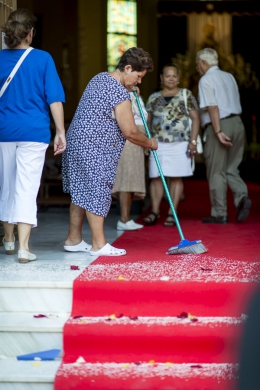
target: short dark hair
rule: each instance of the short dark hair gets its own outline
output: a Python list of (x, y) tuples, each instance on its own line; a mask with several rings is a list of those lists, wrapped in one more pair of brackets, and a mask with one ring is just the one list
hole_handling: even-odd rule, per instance
[(37, 19), (29, 10), (21, 8), (14, 11), (10, 14), (6, 23), (2, 28), (2, 30), (5, 34), (4, 39), (6, 45), (10, 48), (14, 48), (20, 45), (22, 41), (26, 38), (30, 31), (35, 26)]
[(132, 69), (132, 71), (142, 71), (146, 70), (149, 71), (153, 71), (153, 61), (149, 53), (145, 51), (141, 48), (136, 47), (132, 47), (127, 50), (122, 56), (116, 68), (122, 71), (124, 70), (125, 66), (130, 65), (131, 65)]
[(162, 75), (163, 73), (165, 68), (172, 67), (176, 69), (178, 74), (179, 72), (179, 70), (177, 66), (173, 63), (167, 63), (163, 65), (161, 72)]

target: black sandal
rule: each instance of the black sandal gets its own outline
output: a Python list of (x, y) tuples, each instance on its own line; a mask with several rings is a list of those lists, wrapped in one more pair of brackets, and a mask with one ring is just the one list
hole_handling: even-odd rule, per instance
[[(176, 225), (174, 218), (172, 214), (168, 214), (164, 223), (164, 226), (167, 227), (171, 227)], [(167, 221), (167, 218), (171, 218), (173, 219), (169, 221), (168, 219)]]
[[(143, 221), (147, 224), (151, 225), (155, 225), (156, 224), (158, 219), (160, 216), (161, 215), (154, 213), (152, 210), (148, 215), (143, 218)], [(154, 216), (155, 217), (154, 219), (150, 216)]]

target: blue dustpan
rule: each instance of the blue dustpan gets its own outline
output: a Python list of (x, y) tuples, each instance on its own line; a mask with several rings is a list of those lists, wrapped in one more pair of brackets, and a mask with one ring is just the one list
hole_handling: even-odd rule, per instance
[(17, 356), (17, 360), (23, 360), (27, 361), (36, 360), (41, 360), (46, 361), (51, 360), (55, 360), (61, 352), (61, 350), (59, 349), (50, 349), (52, 350), (41, 351), (29, 354)]

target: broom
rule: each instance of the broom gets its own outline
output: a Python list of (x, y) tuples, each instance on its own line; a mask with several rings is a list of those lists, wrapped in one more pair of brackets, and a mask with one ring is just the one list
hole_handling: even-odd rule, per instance
[[(175, 220), (176, 224), (181, 240), (178, 245), (169, 248), (167, 254), (201, 254), (207, 252), (206, 248), (203, 244), (201, 240), (190, 241), (185, 238), (182, 231), (172, 200), (167, 186), (157, 154), (155, 150), (152, 150), (163, 185), (166, 195), (170, 205), (171, 210)], [(141, 116), (146, 132), (148, 138), (151, 138), (151, 136), (139, 99), (135, 91), (133, 91)]]

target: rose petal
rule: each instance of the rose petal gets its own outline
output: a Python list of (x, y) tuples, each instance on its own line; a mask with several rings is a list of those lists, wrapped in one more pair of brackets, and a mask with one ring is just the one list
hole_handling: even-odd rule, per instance
[(116, 318), (122, 318), (124, 316), (123, 313), (118, 313), (120, 314), (116, 314)]
[(73, 265), (71, 265), (70, 268), (72, 270), (79, 270), (80, 269), (79, 266)]
[(188, 313), (185, 312), (181, 312), (183, 313), (179, 313), (181, 314), (176, 317), (178, 318), (182, 318), (180, 319), (188, 318)]
[(81, 315), (76, 315), (78, 316), (73, 316), (73, 319), (76, 319), (84, 317)]
[(213, 269), (209, 268), (205, 268), (201, 267), (201, 270), (204, 271), (213, 271)]
[(133, 363), (136, 365), (141, 365), (141, 362), (138, 361), (138, 362)]
[(47, 318), (47, 316), (42, 314), (38, 314), (40, 315), (34, 315), (34, 318)]
[(189, 367), (194, 368), (202, 368), (202, 366), (200, 365), (192, 365)]
[(192, 317), (191, 322), (197, 322), (199, 320), (197, 318), (193, 318)]
[(129, 316), (130, 320), (134, 320), (134, 321), (138, 320), (138, 317), (136, 316)]

